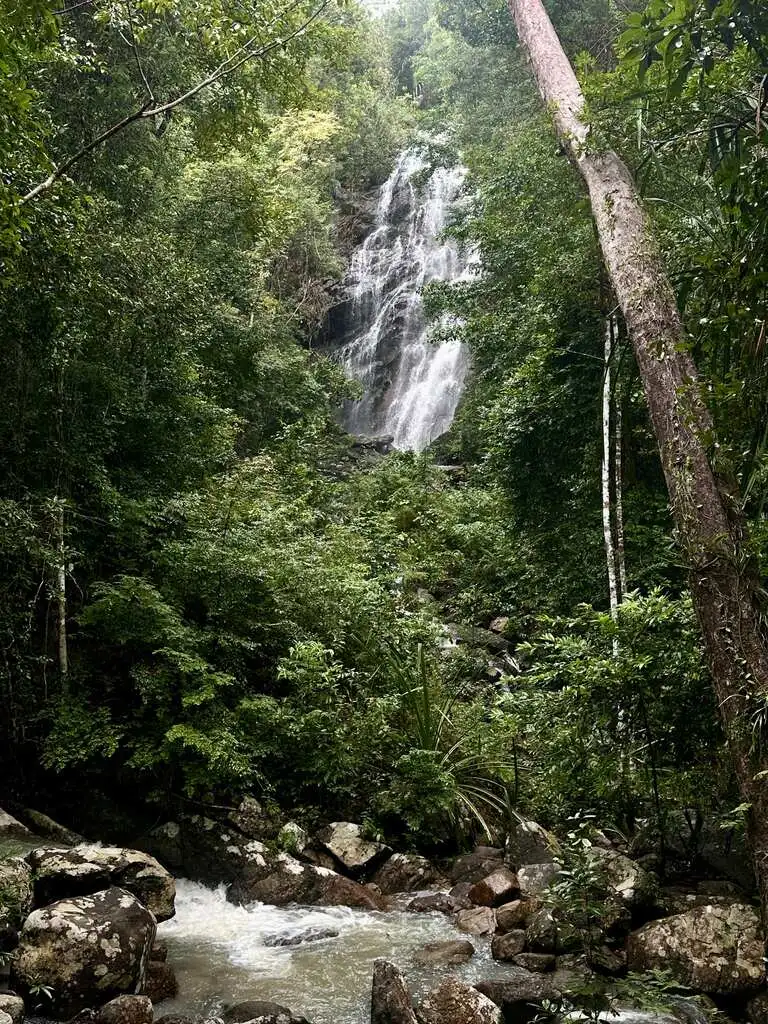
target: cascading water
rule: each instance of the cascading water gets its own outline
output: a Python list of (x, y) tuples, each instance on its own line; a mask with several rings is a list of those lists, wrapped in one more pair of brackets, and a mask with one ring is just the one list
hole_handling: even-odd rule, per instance
[(430, 281), (457, 281), (471, 277), (477, 263), (472, 254), (463, 254), (455, 242), (441, 237), (460, 195), (466, 172), (465, 167), (437, 167), (422, 186), (417, 179), (429, 168), (421, 149), (408, 149), (401, 154), (391, 176), (380, 189), (374, 227), (352, 258), (348, 279), (350, 302), (346, 340), (337, 354), (350, 376), (360, 381), (365, 392), (360, 400), (346, 404), (343, 423), (351, 433), (364, 436), (392, 436), (394, 448), (421, 451), (450, 426), (460, 398), (467, 369), (466, 349), (456, 337), (432, 344), (424, 314), (421, 290)]

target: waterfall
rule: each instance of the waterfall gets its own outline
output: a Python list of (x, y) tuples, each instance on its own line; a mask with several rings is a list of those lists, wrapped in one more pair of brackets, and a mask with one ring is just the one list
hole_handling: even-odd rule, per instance
[(445, 317), (440, 325), (443, 341), (431, 342), (420, 290), (431, 281), (457, 281), (469, 278), (478, 262), (472, 254), (463, 254), (455, 242), (441, 237), (460, 195), (466, 172), (465, 167), (438, 167), (422, 182), (429, 168), (422, 150), (414, 148), (402, 152), (390, 177), (380, 189), (373, 228), (352, 257), (346, 283), (350, 302), (344, 342), (336, 354), (348, 373), (363, 385), (363, 398), (345, 405), (343, 424), (353, 434), (365, 436), (392, 436), (395, 449), (420, 451), (448, 429), (453, 420), (467, 372), (467, 356), (463, 344), (450, 334), (451, 321)]

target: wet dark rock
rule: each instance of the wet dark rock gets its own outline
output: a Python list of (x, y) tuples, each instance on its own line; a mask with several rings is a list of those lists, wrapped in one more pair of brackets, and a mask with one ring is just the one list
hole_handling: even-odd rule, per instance
[(166, 962), (168, 955), (168, 947), (165, 942), (156, 940), (152, 947), (149, 957), (150, 961), (157, 962)]
[(422, 965), (444, 965), (457, 966), (468, 962), (475, 953), (475, 947), (467, 940), (450, 940), (429, 943), (414, 953), (413, 960)]
[(229, 814), (228, 821), (236, 831), (247, 838), (264, 842), (277, 838), (281, 826), (281, 822), (279, 814), (270, 809), (263, 806), (259, 801), (247, 795), (241, 802), (236, 811)]
[(491, 1000), (477, 990), (453, 978), (448, 978), (436, 989), (428, 994), (418, 1007), (417, 1017), (422, 1024), (502, 1024), (502, 1016), (499, 1007)]
[(263, 939), (263, 945), (270, 947), (290, 947), (318, 941), (325, 939), (338, 937), (339, 931), (333, 928), (309, 927), (300, 932), (292, 934), (282, 934), (267, 936)]
[(157, 921), (167, 920), (174, 915), (175, 881), (168, 871), (153, 857), (141, 851), (93, 844), (83, 844), (69, 849), (38, 848), (32, 851), (25, 857), (34, 874), (34, 898), (36, 907), (42, 907), (61, 899), (92, 894), (114, 885), (132, 892), (154, 915)]
[(258, 901), (279, 906), (294, 903), (322, 906), (340, 905), (375, 910), (384, 908), (383, 899), (373, 891), (348, 878), (328, 869), (302, 863), (285, 853), (274, 856), (265, 852), (253, 855), (241, 868), (240, 876), (229, 886), (227, 899), (234, 903), (248, 903)]
[(450, 889), (449, 895), (457, 899), (465, 901), (469, 904), (468, 895), (473, 883), (467, 882), (459, 882)]
[(153, 1018), (153, 1008), (151, 1000), (147, 996), (126, 994), (116, 997), (99, 1008), (95, 1015), (95, 1024), (152, 1024)]
[(151, 960), (147, 966), (144, 984), (141, 992), (148, 997), (154, 1005), (165, 1000), (175, 998), (179, 989), (178, 982), (172, 966), (166, 962)]
[(531, 896), (540, 894), (556, 881), (562, 869), (561, 863), (553, 862), (544, 862), (533, 864), (526, 864), (519, 868), (517, 872), (520, 890), (525, 895)]
[(503, 859), (504, 851), (498, 848), (482, 847), (477, 847), (472, 853), (464, 855), (456, 859), (452, 866), (450, 876), (453, 883), (464, 882), (475, 883), (483, 879), (503, 865)]
[(51, 1011), (57, 1016), (67, 1017), (88, 1006), (98, 1005), (121, 994), (138, 991), (144, 981), (149, 954), (155, 935), (155, 918), (128, 890), (113, 887), (96, 894), (60, 901), (32, 913), (25, 921), (12, 965), (12, 982), (22, 995), (39, 986), (49, 986), (53, 992)]
[(560, 851), (560, 847), (556, 837), (534, 821), (518, 819), (514, 823), (507, 838), (506, 849), (508, 862), (518, 868), (523, 865), (545, 864), (555, 862)]
[(558, 926), (550, 909), (540, 909), (530, 919), (526, 929), (527, 943), (532, 952), (555, 953), (558, 949)]
[(403, 974), (394, 965), (383, 959), (377, 959), (374, 963), (371, 1000), (371, 1024), (418, 1024), (410, 996)]
[(589, 967), (599, 974), (610, 976), (618, 976), (626, 972), (627, 966), (627, 958), (624, 950), (616, 950), (605, 945), (589, 948), (586, 952), (586, 960)]
[(414, 898), (407, 906), (407, 910), (414, 912), (438, 912), (450, 915), (470, 907), (470, 900), (458, 898), (443, 892), (422, 895)]
[(537, 973), (548, 973), (555, 970), (557, 963), (557, 958), (551, 954), (547, 954), (528, 952), (522, 952), (513, 957), (511, 961), (514, 965), (529, 971)]
[(468, 893), (468, 897), (473, 904), (480, 906), (496, 907), (509, 902), (521, 893), (517, 874), (504, 867), (500, 867), (491, 874), (474, 884)]
[(38, 835), (49, 841), (67, 846), (74, 846), (85, 842), (84, 837), (63, 825), (41, 812), (30, 808), (25, 808), (20, 813), (27, 825)]
[(275, 1002), (267, 1001), (252, 1000), (237, 1004), (224, 1012), (222, 1018), (225, 1024), (247, 1024), (251, 1022), (255, 1024), (309, 1024), (305, 1017), (295, 1014), (288, 1008)]
[(474, 987), (498, 1006), (503, 1012), (505, 1024), (527, 1024), (535, 1019), (542, 1011), (541, 1001), (554, 999), (558, 993), (549, 976), (530, 972), (521, 968), (510, 966), (509, 971), (504, 980), (479, 981)]

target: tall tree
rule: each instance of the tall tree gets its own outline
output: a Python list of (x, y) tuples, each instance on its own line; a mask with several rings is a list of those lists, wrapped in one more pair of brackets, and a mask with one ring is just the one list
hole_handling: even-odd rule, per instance
[(521, 43), (527, 50), (541, 97), (552, 112), (556, 130), (587, 185), (605, 265), (620, 306), (637, 361), (662, 462), (679, 542), (688, 560), (691, 591), (702, 630), (710, 669), (738, 783), (747, 811), (747, 826), (761, 898), (763, 924), (768, 926), (768, 749), (761, 734), (768, 724), (768, 647), (756, 573), (750, 564), (747, 534), (735, 488), (716, 474), (709, 454), (717, 450), (711, 418), (702, 396), (696, 369), (687, 347), (679, 311), (649, 221), (628, 168), (613, 150), (600, 150), (582, 116), (584, 101), (580, 87), (541, 0), (508, 0)]

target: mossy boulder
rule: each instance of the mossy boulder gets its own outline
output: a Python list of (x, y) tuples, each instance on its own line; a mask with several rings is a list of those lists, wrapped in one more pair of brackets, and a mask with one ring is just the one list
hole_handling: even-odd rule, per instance
[(0, 951), (8, 951), (15, 947), (17, 934), (32, 908), (33, 893), (31, 869), (21, 858), (12, 858), (0, 862)]

